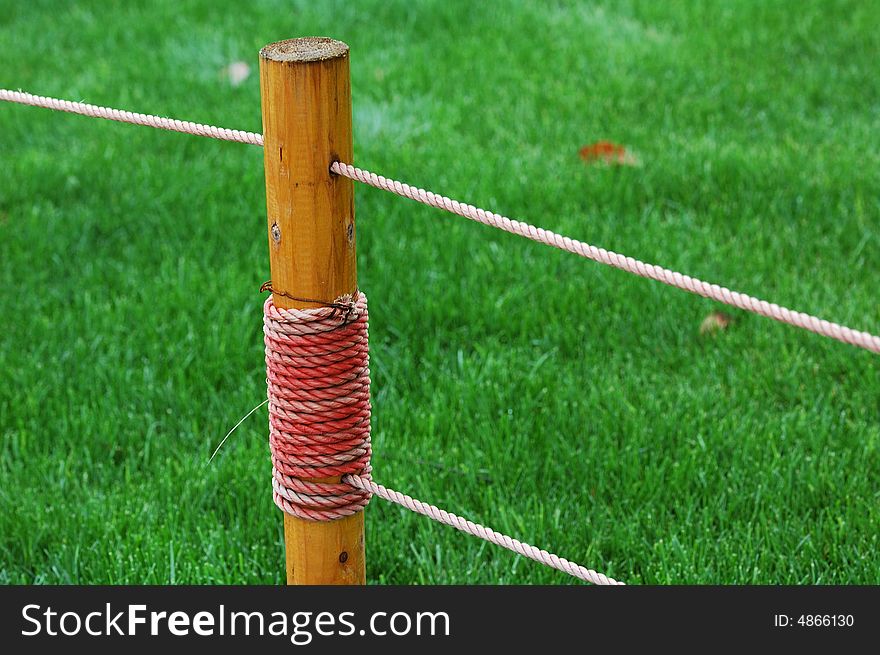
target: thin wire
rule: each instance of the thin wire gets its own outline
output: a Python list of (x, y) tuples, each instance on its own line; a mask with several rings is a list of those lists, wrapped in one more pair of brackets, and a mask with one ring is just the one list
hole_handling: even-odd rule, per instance
[(259, 290), (261, 294), (267, 291), (274, 296), (282, 296), (300, 303), (307, 303), (319, 305), (326, 307), (330, 307), (342, 312), (350, 313), (354, 307), (353, 301), (344, 302), (334, 301), (329, 301), (293, 295), (284, 291), (280, 291), (273, 288), (271, 279), (262, 284)]
[(503, 534), (485, 526), (476, 523), (376, 483), (368, 478), (352, 475), (344, 475), (341, 481), (359, 489), (365, 491), (446, 525), (512, 551), (518, 554), (588, 582), (600, 585), (621, 585), (625, 584), (594, 570), (587, 568), (551, 553)]
[(209, 459), (209, 463), (211, 462), (230, 436), (244, 421), (258, 410), (269, 402), (268, 398), (252, 409), (245, 415), (231, 428), (218, 445), (212, 454)]
[(0, 89), (0, 100), (26, 105), (39, 107), (99, 118), (151, 127), (212, 138), (261, 146), (263, 145), (263, 135), (256, 133), (229, 129), (203, 124), (126, 111), (78, 102), (33, 95), (29, 93), (4, 89)]
[(552, 246), (583, 257), (714, 300), (880, 354), (880, 337), (772, 303), (713, 284), (658, 266), (650, 264), (576, 240), (457, 201), (341, 162), (331, 164), (331, 171), (348, 178), (416, 201), (537, 242)]

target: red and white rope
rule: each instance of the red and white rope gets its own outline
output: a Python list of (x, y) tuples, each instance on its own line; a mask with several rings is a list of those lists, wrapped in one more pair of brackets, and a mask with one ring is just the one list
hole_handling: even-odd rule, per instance
[(263, 146), (262, 134), (216, 127), (209, 125), (114, 109), (90, 104), (34, 95), (19, 91), (0, 89), (0, 101), (5, 101), (116, 121), (151, 127), (212, 138)]
[(352, 475), (347, 475), (342, 478), (343, 482), (379, 497), (466, 533), (507, 549), (552, 568), (562, 571), (582, 580), (599, 585), (620, 585), (624, 584), (594, 570), (582, 566), (544, 550), (505, 535), (485, 526), (478, 524), (396, 491), (387, 488), (374, 482), (369, 478)]
[(651, 279), (743, 310), (748, 311), (880, 354), (880, 337), (772, 303), (654, 265), (610, 251), (467, 204), (340, 162), (331, 164), (331, 171), (348, 178), (458, 215), (480, 223), (614, 267), (645, 278)]
[(269, 407), (269, 439), (272, 456), (274, 500), (283, 511), (307, 520), (324, 521), (340, 518), (359, 512), (369, 502), (370, 494), (347, 485), (316, 480), (354, 474), (370, 479), (370, 381), (368, 345), (368, 321), (366, 297), (360, 292), (356, 298), (342, 297), (332, 306), (302, 310), (277, 308), (271, 295), (264, 304), (264, 329)]

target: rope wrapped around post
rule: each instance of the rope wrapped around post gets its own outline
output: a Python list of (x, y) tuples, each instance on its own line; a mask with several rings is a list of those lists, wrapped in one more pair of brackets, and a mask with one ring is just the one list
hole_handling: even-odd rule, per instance
[(327, 521), (354, 514), (362, 510), (370, 500), (370, 492), (338, 481), (341, 476), (352, 475), (370, 479), (371, 466), (370, 421), (370, 381), (368, 347), (368, 314), (365, 294), (358, 292), (356, 297), (346, 296), (317, 309), (282, 309), (275, 306), (271, 295), (264, 303), (264, 329), (269, 407), (269, 437), (273, 466), (274, 502), (286, 513), (308, 520)]

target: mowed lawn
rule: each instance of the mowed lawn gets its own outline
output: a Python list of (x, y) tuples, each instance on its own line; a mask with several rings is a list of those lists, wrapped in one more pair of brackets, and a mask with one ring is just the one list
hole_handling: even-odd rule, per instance
[[(329, 35), (351, 44), (356, 164), (604, 247), (871, 332), (880, 330), (876, 275), (880, 264), (880, 81), (880, 4), (857, 2), (579, 3), (351, 2), (165, 2), (4, 3), (0, 8), (0, 86), (246, 130), (261, 130), (257, 52), (266, 43), (294, 36)], [(631, 583), (880, 583), (880, 384), (876, 355), (739, 311), (726, 331), (701, 337), (699, 324), (720, 305), (365, 187), (357, 187), (359, 281), (370, 300), (375, 480)], [(260, 284), (268, 278), (262, 151), (255, 148), (3, 103), (0, 122), (0, 583), (282, 583), (282, 515), (272, 504), (265, 407), (245, 422), (210, 464), (207, 458), (230, 426), (265, 397)], [(376, 499), (367, 510), (368, 580), (373, 583), (570, 583), (573, 579)], [(578, 148), (603, 139), (625, 145), (640, 166), (585, 164)], [(251, 75), (236, 87), (222, 70), (236, 60), (249, 63)]]

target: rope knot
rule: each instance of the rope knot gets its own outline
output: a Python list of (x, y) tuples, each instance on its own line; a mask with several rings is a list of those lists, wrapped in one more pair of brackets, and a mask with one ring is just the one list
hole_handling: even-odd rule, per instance
[(269, 408), (269, 437), (273, 466), (274, 502), (285, 512), (308, 520), (325, 521), (344, 517), (362, 510), (369, 501), (371, 492), (340, 482), (341, 476), (354, 475), (370, 479), (370, 380), (368, 364), (368, 319), (366, 299), (363, 293), (358, 292), (315, 309), (284, 309), (275, 307), (272, 295), (264, 303), (264, 320)]

